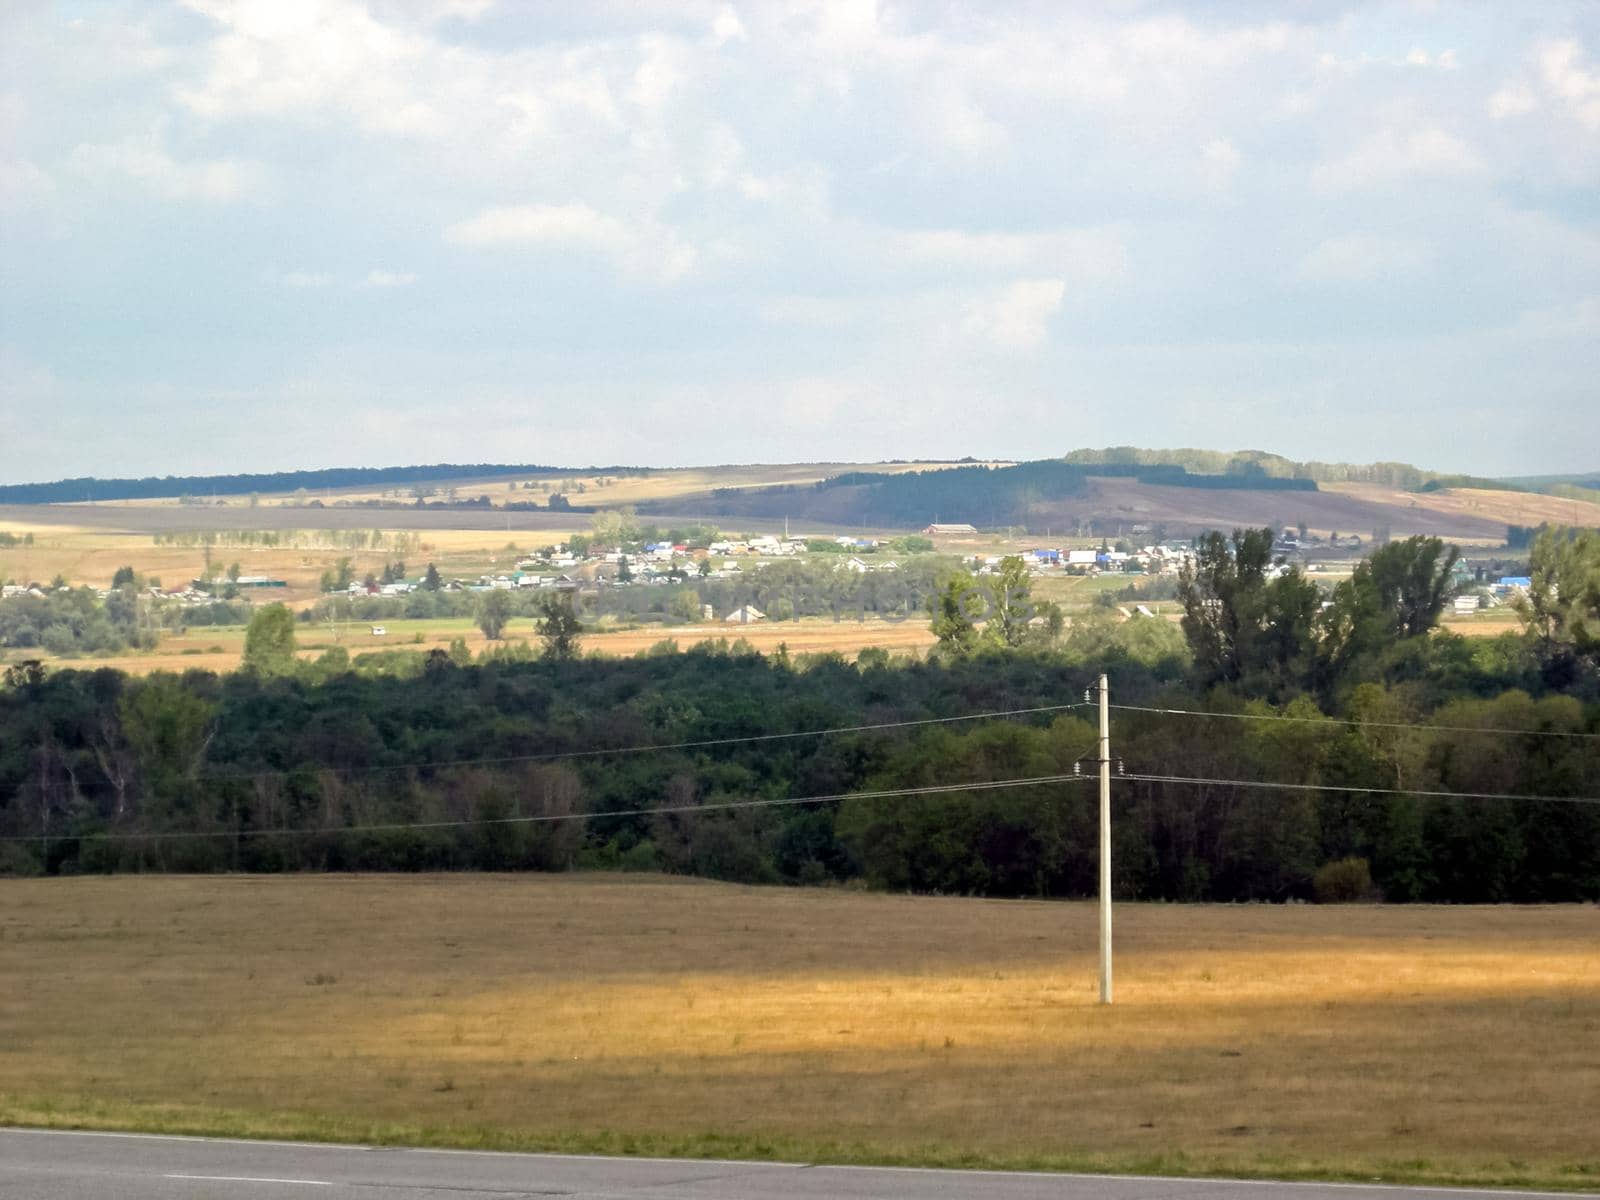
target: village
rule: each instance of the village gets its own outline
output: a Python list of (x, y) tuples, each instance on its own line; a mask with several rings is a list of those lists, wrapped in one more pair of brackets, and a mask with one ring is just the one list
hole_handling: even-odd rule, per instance
[[(776, 561), (808, 561), (856, 574), (897, 571), (915, 555), (941, 553), (978, 577), (994, 575), (1007, 557), (1019, 557), (1033, 578), (1117, 575), (1175, 577), (1195, 558), (1191, 540), (1167, 539), (1138, 547), (1124, 540), (1077, 547), (1049, 546), (970, 552), (967, 545), (999, 541), (969, 524), (933, 523), (912, 536), (885, 539), (850, 535), (752, 535), (735, 539), (719, 534), (682, 540), (604, 542), (592, 537), (574, 538), (516, 558), (513, 569), (450, 576), (413, 574), (401, 577), (386, 569), (334, 587), (332, 573), (325, 573), (321, 593), (360, 597), (401, 597), (422, 589), (451, 592), (665, 586), (695, 580), (737, 580)], [(202, 606), (288, 591), (285, 579), (238, 572), (237, 564), (225, 574), (197, 576), (176, 589), (141, 579), (139, 592), (156, 600), (190, 606)], [(1363, 547), (1360, 536), (1322, 538), (1286, 527), (1275, 540), (1273, 576), (1297, 567), (1314, 577), (1343, 577)], [(1458, 592), (1452, 603), (1455, 616), (1502, 606), (1532, 585), (1527, 575), (1495, 574), (1499, 560), (1460, 559), (1453, 570)], [(45, 595), (74, 585), (61, 577), (50, 583), (9, 581), (0, 586), (0, 599)], [(110, 596), (118, 585), (93, 588), (100, 600)], [(1312, 558), (1321, 551), (1338, 558)]]

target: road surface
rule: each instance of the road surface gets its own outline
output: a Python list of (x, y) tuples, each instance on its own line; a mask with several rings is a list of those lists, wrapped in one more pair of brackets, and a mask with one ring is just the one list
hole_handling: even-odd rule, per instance
[(1551, 1196), (1557, 1193), (1511, 1193), (1425, 1188), (1137, 1177), (815, 1166), (777, 1163), (507, 1154), (71, 1132), (0, 1130), (0, 1196), (10, 1200), (419, 1200), (511, 1200), (522, 1197), (572, 1197), (581, 1200), (750, 1200), (769, 1196), (781, 1200), (1471, 1200), (1491, 1196)]

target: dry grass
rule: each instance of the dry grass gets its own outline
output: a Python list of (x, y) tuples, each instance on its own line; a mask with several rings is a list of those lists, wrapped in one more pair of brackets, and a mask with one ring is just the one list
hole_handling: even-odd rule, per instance
[[(582, 651), (620, 657), (638, 654), (665, 640), (674, 640), (682, 651), (705, 641), (744, 639), (762, 653), (776, 653), (781, 644), (792, 654), (834, 652), (852, 658), (865, 648), (881, 647), (895, 654), (923, 651), (936, 641), (925, 619), (920, 617), (899, 623), (876, 620), (835, 622), (824, 618), (745, 625), (710, 622), (688, 626), (586, 631), (581, 640)], [(165, 633), (155, 651), (65, 659), (43, 656), (46, 664), (62, 669), (90, 670), (106, 665), (132, 675), (198, 669), (222, 673), (239, 669), (242, 660), (245, 629), (240, 626), (195, 626), (181, 633)], [(372, 636), (367, 622), (342, 623), (339, 642), (352, 656), (371, 651), (394, 650), (417, 653), (446, 647), (458, 637), (477, 655), (494, 646), (469, 619), (417, 620), (385, 620), (385, 636)], [(312, 661), (335, 642), (324, 625), (299, 628), (300, 658)], [(521, 618), (508, 629), (508, 641), (527, 640), (537, 646), (530, 619)]]
[(1124, 906), (1119, 913), (1118, 1005), (1094, 1006), (1092, 907), (775, 890), (617, 877), (86, 878), (0, 883), (0, 1120), (528, 1147), (789, 1155), (838, 1159), (1339, 1175), (1593, 1187), (1600, 1174), (1600, 909), (1486, 909)]
[[(356, 576), (380, 572), (386, 562), (400, 556), (416, 574), (431, 560), (447, 575), (509, 570), (519, 556), (506, 550), (509, 541), (524, 552), (564, 541), (568, 533), (559, 530), (525, 529), (512, 530), (428, 529), (413, 531), (420, 541), (419, 549), (402, 554), (392, 550), (352, 551), (335, 548), (269, 548), (225, 545), (214, 548), (213, 561), (219, 571), (237, 560), (244, 575), (267, 575), (287, 581), (289, 590), (271, 596), (302, 606), (320, 598), (319, 576), (344, 557), (350, 557)], [(203, 574), (205, 552), (200, 548), (156, 544), (150, 530), (124, 530), (36, 524), (28, 526), (0, 521), (0, 530), (35, 534), (34, 546), (0, 547), (0, 578), (47, 582), (59, 573), (74, 584), (108, 587), (117, 569), (127, 565), (173, 589)], [(319, 530), (316, 513), (306, 513), (306, 530)], [(375, 513), (373, 528), (382, 528), (381, 513)]]

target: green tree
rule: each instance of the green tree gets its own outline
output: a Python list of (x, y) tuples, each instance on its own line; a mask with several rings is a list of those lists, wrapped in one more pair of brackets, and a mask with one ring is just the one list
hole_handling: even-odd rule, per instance
[(1240, 684), (1250, 691), (1278, 692), (1302, 687), (1309, 676), (1320, 597), (1315, 587), (1295, 568), (1275, 567), (1271, 559), (1272, 529), (1235, 530), (1231, 540), (1214, 530), (1196, 542), (1196, 559), (1180, 573), (1179, 594), (1185, 609), (1182, 625), (1193, 655), (1195, 671), (1201, 686)]
[(628, 583), (633, 580), (634, 576), (626, 554), (619, 557), (617, 579), (619, 583)]
[(443, 585), (441, 578), (434, 564), (430, 562), (421, 586), (424, 591), (437, 592), (441, 590)]
[(497, 640), (503, 637), (504, 630), (511, 617), (512, 605), (511, 594), (506, 590), (497, 588), (489, 591), (482, 596), (477, 607), (476, 623), (487, 639)]
[(983, 595), (970, 575), (960, 572), (949, 575), (940, 590), (927, 601), (931, 620), (930, 628), (938, 640), (938, 650), (946, 655), (966, 656), (976, 649), (980, 635), (976, 620), (986, 606)]
[(1009, 556), (1002, 559), (998, 572), (987, 588), (990, 597), (989, 616), (984, 629), (985, 639), (996, 645), (1009, 648), (1021, 647), (1029, 632), (1028, 623), (1035, 613), (1030, 602), (1031, 583), (1026, 566), (1019, 556)]
[(117, 569), (113, 576), (111, 586), (115, 588), (127, 587), (136, 585), (137, 577), (134, 569), (130, 566), (124, 566)]
[(697, 623), (701, 618), (701, 599), (694, 590), (686, 588), (677, 592), (672, 598), (669, 604), (669, 613), (678, 622), (688, 624)]
[(1573, 681), (1581, 667), (1600, 668), (1600, 530), (1576, 531), (1557, 527), (1543, 529), (1534, 540), (1530, 556), (1530, 588), (1515, 600), (1515, 606), (1544, 663), (1547, 677), (1557, 683)]
[(631, 506), (617, 509), (600, 511), (592, 516), (591, 523), (595, 542), (601, 545), (619, 547), (624, 543), (636, 540), (640, 534), (635, 512)]
[(1347, 681), (1360, 681), (1375, 674), (1385, 651), (1403, 640), (1427, 635), (1434, 629), (1453, 588), (1452, 571), (1460, 551), (1433, 537), (1414, 537), (1387, 544), (1356, 566), (1351, 578), (1336, 586), (1329, 606), (1319, 617), (1318, 673), (1323, 691), (1331, 692)]
[(177, 676), (157, 675), (124, 693), (116, 707), (123, 738), (134, 753), (149, 785), (197, 772), (212, 737), (216, 706), (187, 688)]
[(262, 675), (282, 674), (292, 669), (295, 661), (296, 638), (294, 615), (283, 603), (275, 603), (256, 610), (247, 627), (243, 660), (244, 668)]
[(539, 603), (540, 618), (536, 621), (536, 630), (543, 643), (545, 657), (566, 661), (577, 656), (582, 627), (569, 594), (542, 596)]

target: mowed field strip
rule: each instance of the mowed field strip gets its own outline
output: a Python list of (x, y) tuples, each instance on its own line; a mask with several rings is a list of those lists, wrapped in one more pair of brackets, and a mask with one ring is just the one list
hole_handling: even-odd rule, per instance
[(0, 882), (0, 1119), (8, 1123), (501, 1147), (968, 1165), (1332, 1176), (1596, 1189), (1600, 1179), (1600, 909), (1127, 905), (1118, 909), (1118, 1004), (1096, 1006), (1093, 906), (750, 888), (682, 880), (602, 876), (90, 878)]
[[(690, 626), (644, 626), (636, 628), (585, 630), (580, 642), (582, 652), (616, 656), (634, 656), (670, 639), (683, 651), (706, 641), (743, 639), (759, 652), (773, 655), (785, 646), (790, 654), (839, 653), (851, 658), (872, 646), (898, 654), (920, 653), (936, 643), (927, 619), (921, 615), (898, 622), (875, 619), (860, 621), (819, 618), (787, 622), (743, 624), (710, 621)], [(335, 643), (326, 626), (314, 624), (297, 628), (301, 659), (311, 661), (336, 644), (353, 655), (390, 650), (420, 655), (462, 639), (476, 655), (496, 646), (526, 641), (537, 651), (540, 645), (531, 617), (513, 620), (503, 640), (491, 643), (468, 618), (424, 620), (387, 620), (385, 636), (372, 635), (369, 623), (348, 623)], [(196, 669), (225, 673), (241, 668), (245, 631), (243, 626), (195, 626), (181, 633), (166, 633), (155, 650), (98, 657), (44, 659), (52, 668), (86, 670), (106, 666), (138, 676), (158, 671), (179, 672)]]

